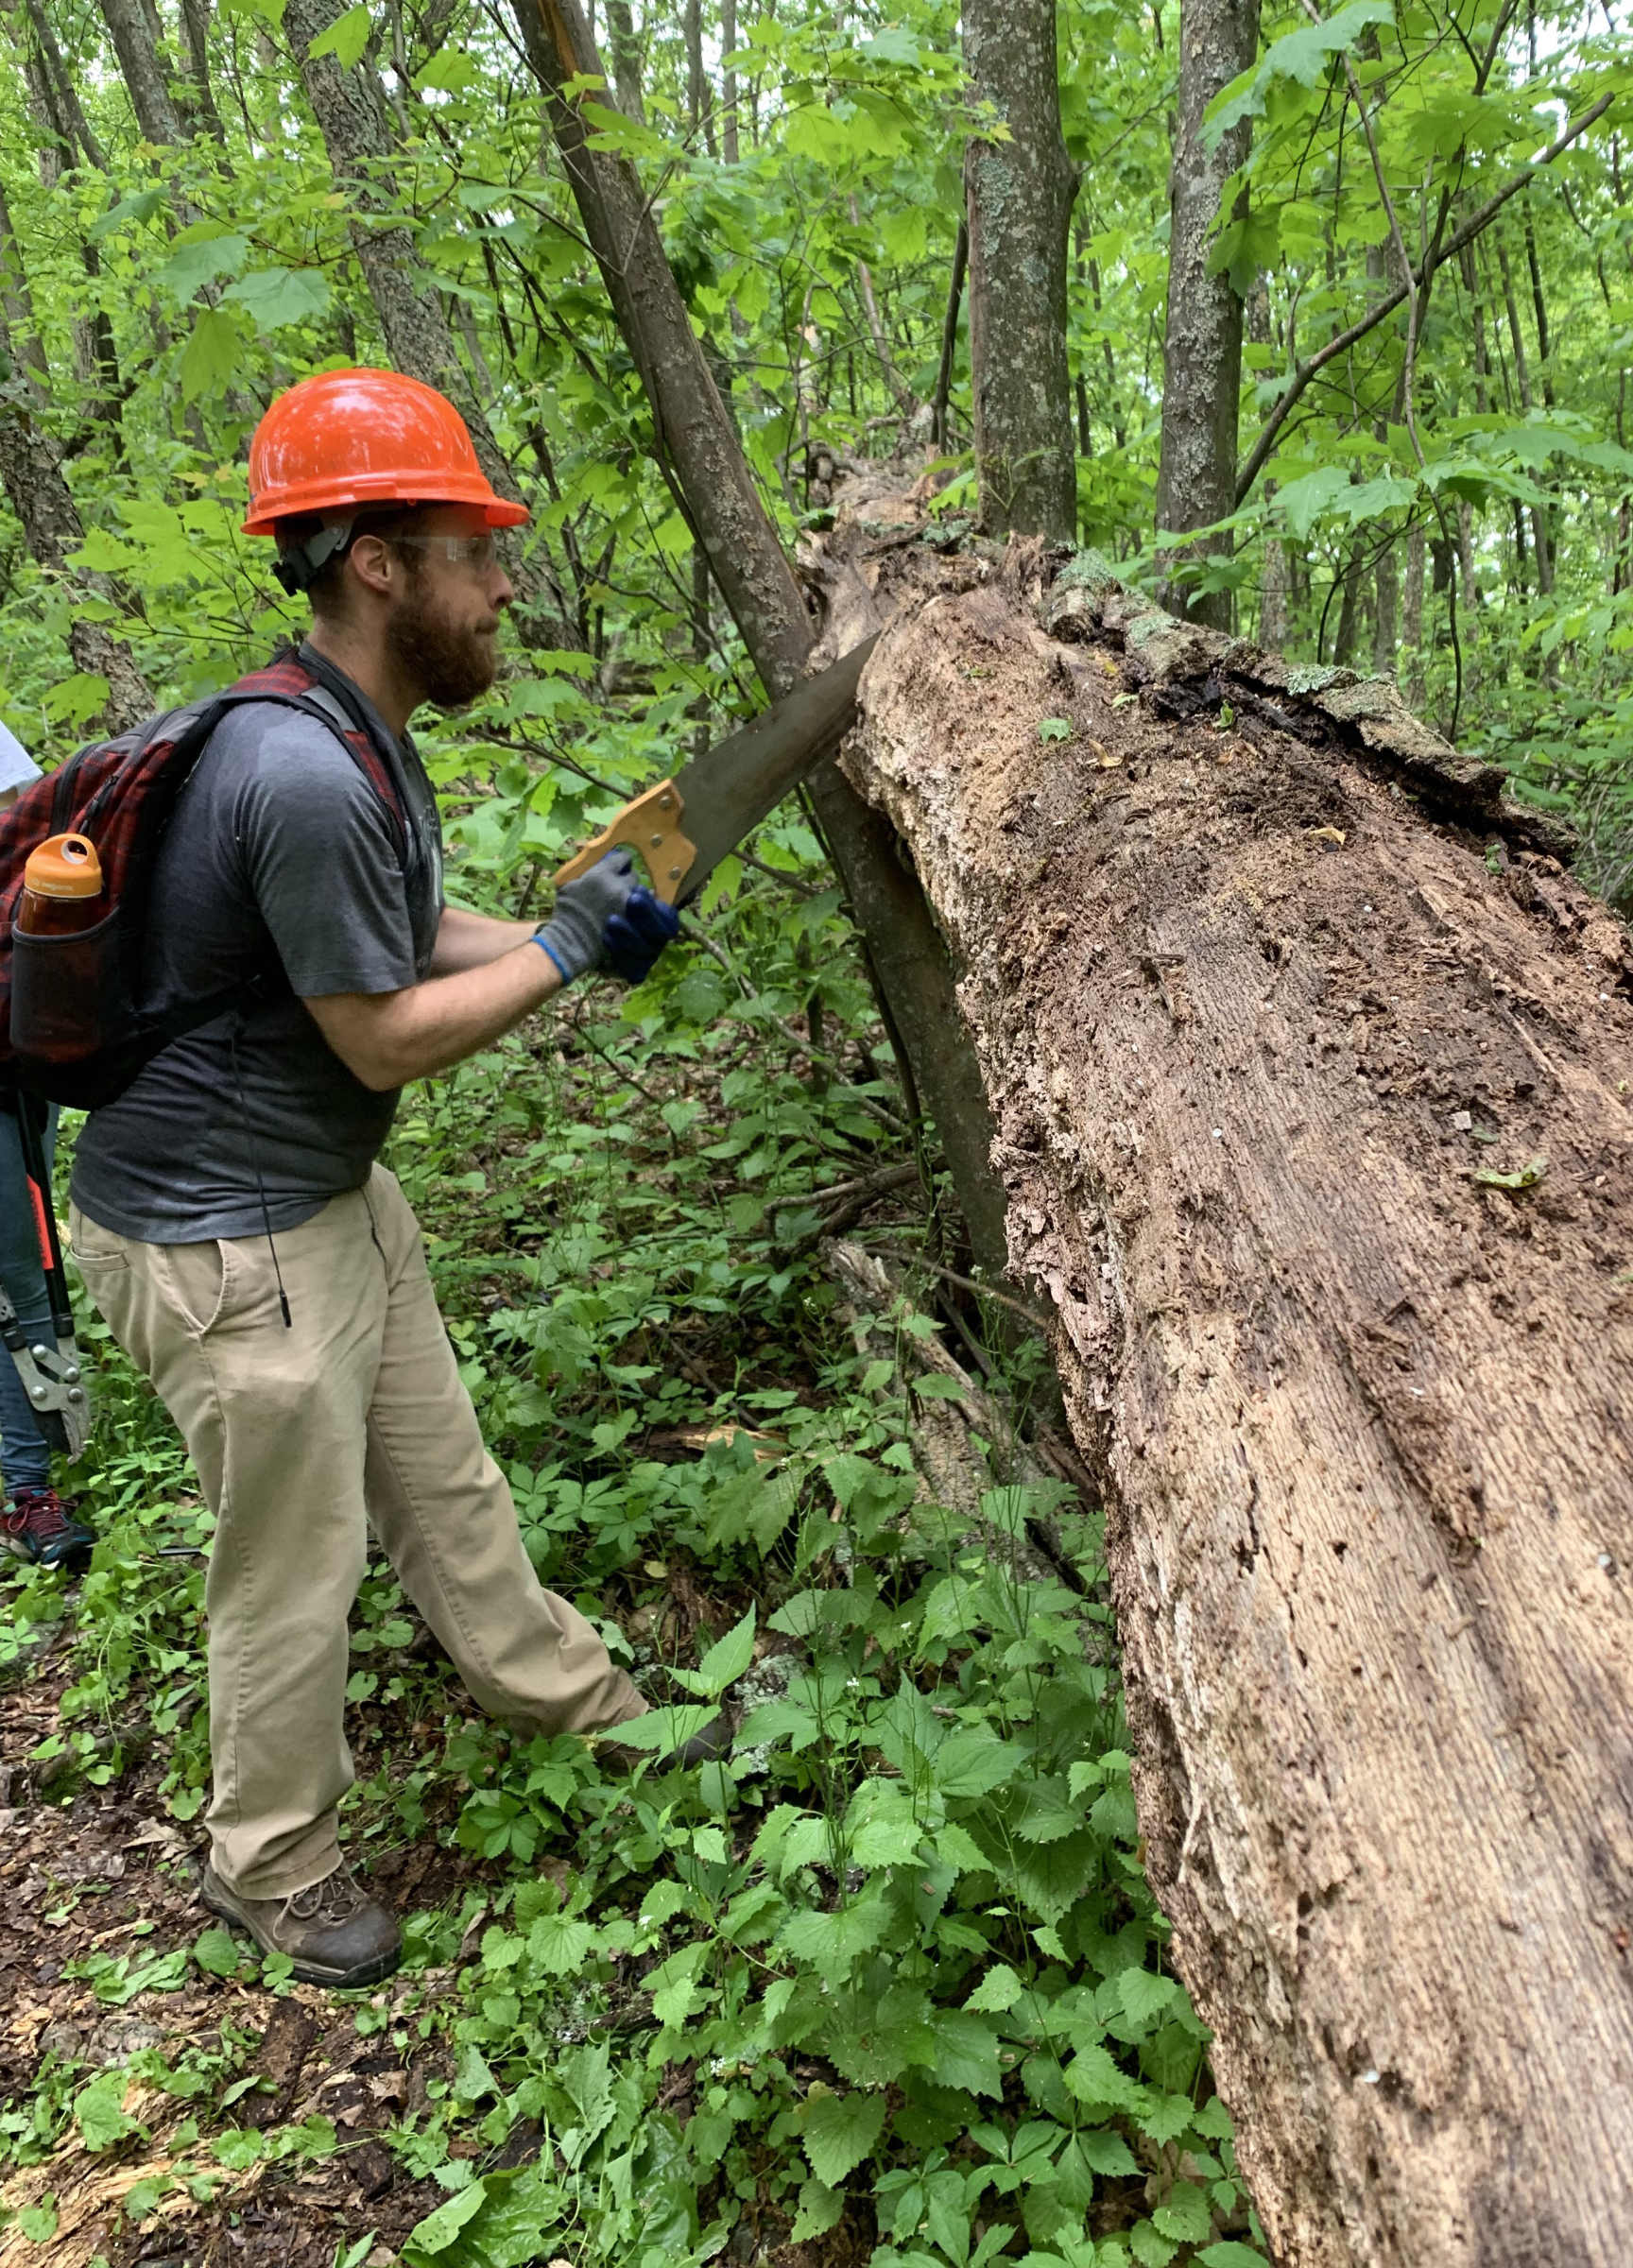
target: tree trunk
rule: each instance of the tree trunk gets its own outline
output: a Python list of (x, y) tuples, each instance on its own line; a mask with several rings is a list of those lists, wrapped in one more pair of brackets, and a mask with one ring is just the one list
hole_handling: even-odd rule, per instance
[(173, 95), (163, 65), (151, 23), (139, 0), (99, 0), (100, 10), (113, 44), (143, 137), (154, 146), (171, 146), (190, 138), (190, 127)]
[(1078, 181), (1061, 138), (1054, 0), (965, 0), (962, 16), (964, 55), (973, 97), (991, 106), (1011, 139), (969, 143), (965, 176), (969, 251), (970, 336), (975, 447), (982, 526), (990, 533), (1035, 533), (1070, 543), (1076, 531), (1075, 471), (1067, 346), (1067, 265), (1069, 228)]
[[(1216, 94), (1255, 60), (1258, 43), (1260, 0), (1182, 0), (1177, 109), (1170, 188), (1170, 232), (1160, 452), (1157, 497), (1158, 531), (1178, 532), (1217, 523), (1234, 510), (1244, 306), (1226, 273), (1208, 273), (1210, 242), (1227, 180), (1246, 159), (1251, 127), (1244, 120), (1210, 149), (1203, 136), (1204, 111)], [(1226, 629), (1231, 619), (1231, 594), (1223, 591), (1187, 600), (1183, 585), (1171, 581), (1162, 594), (1172, 610)], [(1170, 558), (1201, 558), (1209, 546), (1200, 544)]]
[[(67, 558), (84, 543), (83, 526), (60, 466), (60, 450), (49, 435), (15, 402), (0, 402), (0, 480), (32, 558), (45, 573), (84, 597), (107, 601), (116, 594), (108, 577), (70, 568)], [(68, 646), (77, 670), (106, 679), (108, 691), (100, 718), (108, 730), (119, 731), (149, 715), (157, 705), (127, 645), (103, 623), (77, 610), (68, 632)], [(0, 337), (0, 347), (9, 352), (9, 342)]]
[[(913, 600), (868, 662), (846, 767), (905, 839), (965, 974), (960, 993), (998, 1123), (1013, 1266), (1053, 1294), (1058, 1364), (1077, 1440), (1102, 1485), (1147, 1868), (1199, 2014), (1275, 2259), (1293, 2268), (1623, 2268), (1633, 2248), (1626, 2146), (1633, 2125), (1633, 1843), (1626, 1765), (1633, 1744), (1633, 1206), (1624, 1081), (1633, 1040), (1625, 933), (1549, 855), (1550, 829), (1502, 800), (1496, 770), (1457, 757), (1375, 681), (1300, 696), (1293, 671), (1102, 585), (1041, 592), (1037, 551), (1015, 546), (997, 574), (893, 554), (891, 575)], [(1069, 716), (1074, 738), (1041, 750), (1045, 716)]]
[(645, 118), (642, 90), (642, 64), (640, 42), (634, 27), (629, 0), (608, 0), (609, 41), (618, 107), (629, 117), (644, 125)]
[(948, 442), (950, 399), (956, 351), (959, 316), (968, 266), (969, 238), (967, 219), (961, 215), (955, 238), (932, 413), (932, 438), (935, 447), (944, 450)]
[[(1497, 255), (1515, 368), (1516, 382), (1522, 408), (1529, 413), (1534, 404), (1519, 307), (1505, 245), (1501, 232), (1496, 235)], [(1532, 524), (1538, 595), (1549, 596), (1553, 588), (1553, 553), (1545, 509), (1539, 504), (1530, 507)]]
[(736, 52), (738, 44), (736, 0), (721, 0), (721, 43), (723, 60), (722, 74), (722, 113), (721, 133), (723, 160), (728, 165), (736, 165), (740, 161), (740, 131), (738, 116), (738, 77), (729, 59)]
[(373, 217), (393, 209), (384, 175), (392, 154), (392, 139), (383, 91), (369, 60), (344, 68), (333, 54), (313, 58), (310, 44), (344, 12), (336, 0), (287, 0), (284, 20), (298, 71), (319, 127), (331, 166), (353, 209), (350, 236), (394, 367), (452, 398), (467, 424), (482, 468), (499, 493), (514, 502), (523, 500), (514, 471), (502, 452), (465, 372), (438, 294), (405, 226), (380, 226)]
[[(612, 153), (590, 149), (578, 110), (560, 91), (577, 74), (604, 75), (578, 0), (517, 0), (517, 18), (532, 64), (549, 100), (552, 126), (573, 193), (623, 336), (639, 371), (653, 416), (657, 453), (670, 470), (725, 602), (766, 690), (781, 695), (799, 681), (816, 641), (806, 604), (768, 518), (670, 270), (647, 201), (630, 166)], [(857, 798), (834, 765), (823, 764), (807, 781), (809, 797), (866, 945), (875, 988), (910, 1082), (937, 1125), (978, 1262), (991, 1271), (1004, 1266), (1003, 1201), (989, 1160), (991, 1128), (973, 1056), (958, 1022), (951, 962), (915, 879), (886, 825)], [(847, 648), (869, 629), (865, 591), (836, 634)]]
[(1426, 539), (1421, 521), (1414, 521), (1408, 529), (1402, 610), (1402, 643), (1407, 656), (1404, 689), (1408, 704), (1417, 712), (1423, 708), (1426, 697), (1423, 631), (1424, 579)]

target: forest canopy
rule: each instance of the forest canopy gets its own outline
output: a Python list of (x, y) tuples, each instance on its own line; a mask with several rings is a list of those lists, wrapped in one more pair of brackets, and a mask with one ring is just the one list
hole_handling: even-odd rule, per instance
[[(223, 683), (295, 623), (238, 525), (248, 433), (276, 389), (314, 369), (393, 358), (409, 328), (535, 507), (518, 669), (479, 727), (553, 751), (612, 735), (636, 760), (689, 715), (742, 706), (747, 685), (564, 182), (516, 17), (502, 6), (181, 5), (11, 3), (0, 168), (8, 499), (0, 573), (9, 661), (0, 704), (26, 742), (62, 747), (103, 713), (107, 668), (64, 666), (69, 620), (99, 621), (163, 698)], [(1255, 60), (1208, 108), (1203, 142), (1249, 139), (1216, 207), (1207, 254), (1245, 302), (1236, 507), (1184, 555), (1180, 589), (1227, 593), (1237, 628), (1298, 657), (1399, 673), (1409, 699), (1513, 770), (1519, 794), (1575, 811), (1590, 833), (1589, 872), (1613, 895), (1624, 887), (1632, 460), (1626, 427), (1633, 243), (1618, 105), (1628, 60), (1612, 10), (1539, 14), (1494, 0), (1445, 9), (1354, 0), (1321, 22), (1302, 8), (1266, 12)], [(945, 431), (937, 510), (953, 518), (972, 505), (968, 359), (961, 335), (942, 352), (963, 204), (960, 165), (983, 111), (960, 66), (956, 12), (947, 8), (710, 7), (604, 17), (616, 101), (588, 109), (596, 138), (640, 169), (676, 276), (765, 494), (788, 539), (821, 511), (820, 452), (871, 457)], [(1126, 579), (1155, 581), (1177, 11), (1064, 3), (1057, 11), (1062, 129), (1075, 172), (1067, 296), (1078, 538), (1111, 553)], [(545, 774), (513, 848), (555, 847), (581, 816), (572, 783)]]

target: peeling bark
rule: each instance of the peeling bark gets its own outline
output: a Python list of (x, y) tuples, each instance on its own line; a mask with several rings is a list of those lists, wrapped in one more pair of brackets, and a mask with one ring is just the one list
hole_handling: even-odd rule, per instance
[[(1295, 2268), (1622, 2268), (1633, 2248), (1633, 1223), (1630, 967), (1626, 933), (1560, 864), (1561, 837), (1504, 799), (1496, 769), (1458, 757), (1383, 683), (1304, 670), (1148, 609), (1082, 562), (1050, 590), (1037, 547), (943, 560), (900, 539), (875, 578), (906, 601), (868, 666), (846, 768), (902, 833), (951, 946), (997, 1127), (1012, 1264), (1053, 1295), (1059, 1366), (1075, 1436), (1103, 1487), (1148, 1867), (1182, 1973), (1215, 2036), (1212, 2058), (1276, 2259)], [(1072, 740), (1041, 749), (1042, 717), (1071, 717)], [(1492, 1182), (1546, 1156), (1525, 1187)]]

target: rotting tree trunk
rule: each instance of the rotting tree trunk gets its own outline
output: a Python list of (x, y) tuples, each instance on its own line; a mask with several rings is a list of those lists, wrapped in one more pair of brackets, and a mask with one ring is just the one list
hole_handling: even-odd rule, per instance
[[(1152, 610), (1087, 573), (1042, 591), (1037, 547), (939, 561), (898, 542), (875, 578), (910, 598), (868, 663), (846, 768), (900, 830), (965, 974), (959, 991), (997, 1120), (1013, 1267), (1052, 1293), (1059, 1368), (1076, 1439), (1103, 1488), (1147, 1866), (1237, 2127), (1237, 2146), (1280, 2268), (1623, 2268), (1633, 2252), (1633, 1192), (1629, 1165), (1633, 1025), (1626, 933), (1560, 866), (1551, 827), (1502, 801), (1496, 770), (1454, 756), (1383, 683), (1317, 677)], [(1040, 749), (1042, 717), (1070, 717), (1073, 739)]]
[[(708, 556), (710, 569), (764, 684), (774, 696), (787, 692), (802, 676), (817, 641), (805, 600), (768, 517), (671, 272), (647, 200), (631, 167), (620, 157), (590, 147), (578, 110), (561, 90), (576, 75), (605, 76), (579, 0), (515, 0), (518, 24), (549, 105), (553, 133), (622, 335), (639, 371), (653, 417), (655, 446)], [(974, 1057), (958, 1022), (952, 964), (920, 889), (888, 826), (860, 799), (833, 763), (823, 763), (807, 779), (811, 803), (865, 942), (870, 971), (900, 1061), (937, 1128), (977, 1262), (1001, 1272), (1005, 1258), (1003, 1196), (989, 1163), (991, 1126)], [(820, 658), (831, 660), (868, 634), (865, 588), (860, 600), (834, 619)]]
[[(1177, 533), (1215, 524), (1230, 515), (1235, 504), (1244, 306), (1227, 272), (1210, 273), (1208, 263), (1224, 187), (1247, 156), (1250, 126), (1245, 119), (1210, 146), (1203, 130), (1206, 107), (1257, 55), (1260, 0), (1182, 0), (1177, 105), (1170, 184), (1170, 239), (1157, 523), (1160, 531)], [(1223, 628), (1231, 623), (1231, 594), (1227, 591), (1191, 596), (1177, 580), (1164, 586), (1164, 601), (1176, 611)], [(1170, 557), (1203, 557), (1205, 544)]]
[(973, 139), (966, 155), (971, 385), (981, 524), (991, 534), (1020, 532), (1072, 542), (1076, 529), (1075, 467), (1067, 342), (1067, 264), (1069, 230), (1078, 179), (1061, 139), (1055, 0), (965, 0), (962, 14), (964, 53), (972, 96), (991, 108), (1009, 133), (1005, 141)]

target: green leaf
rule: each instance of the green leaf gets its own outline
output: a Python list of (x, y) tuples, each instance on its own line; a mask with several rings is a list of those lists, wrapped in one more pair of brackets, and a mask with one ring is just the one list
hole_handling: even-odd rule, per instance
[(936, 2015), (934, 2076), (943, 2086), (960, 2088), (975, 2094), (998, 2097), (1003, 2089), (996, 2032), (980, 2016), (957, 2010), (941, 2010)]
[(1165, 2202), (1151, 2216), (1161, 2234), (1178, 2242), (1200, 2244), (1212, 2234), (1212, 2222), (1205, 2191), (1195, 2184), (1182, 2181), (1176, 2183)]
[(1041, 719), (1037, 730), (1040, 740), (1046, 743), (1069, 740), (1073, 736), (1074, 727), (1070, 720), (1054, 717)]
[(223, 300), (243, 306), (250, 313), (263, 334), (321, 314), (330, 301), (327, 280), (316, 270), (272, 267), (252, 271), (226, 289)]
[(199, 1967), (211, 1975), (222, 1978), (235, 1976), (241, 1964), (239, 1949), (229, 1933), (219, 1927), (213, 1927), (202, 1933), (194, 1945), (193, 1955)]
[(1333, 505), (1336, 498), (1348, 491), (1351, 485), (1347, 469), (1329, 464), (1280, 489), (1273, 505), (1291, 534), (1299, 539), (1307, 538), (1315, 521)]
[(1151, 2221), (1143, 2220), (1135, 2225), (1129, 2235), (1130, 2250), (1142, 2268), (1167, 2268), (1178, 2248), (1176, 2242), (1163, 2237)]
[(954, 1797), (979, 1797), (1009, 1780), (1028, 1760), (1028, 1751), (1016, 1744), (1005, 1742), (985, 1727), (977, 1727), (956, 1730), (942, 1743), (932, 1761), (935, 1784), (943, 1796)]
[(1224, 135), (1240, 121), (1263, 114), (1277, 81), (1290, 81), (1310, 90), (1319, 86), (1335, 58), (1353, 51), (1367, 27), (1394, 23), (1393, 0), (1354, 0), (1320, 24), (1301, 26), (1273, 43), (1258, 65), (1239, 75), (1213, 98), (1204, 113), (1203, 138), (1213, 148)]
[(461, 2231), (481, 2211), (487, 2193), (487, 2183), (480, 2177), (441, 2204), (410, 2230), (403, 2248), (404, 2261), (415, 2265), (447, 2252)]
[(1013, 2007), (1026, 1987), (1012, 1967), (1000, 1964), (988, 1972), (963, 2005), (967, 2011), (1004, 2014)]
[(885, 2095), (851, 2092), (840, 2097), (828, 2093), (807, 2097), (801, 2137), (806, 2155), (819, 2182), (833, 2190), (873, 2151), (883, 2131), (886, 2113)]
[(1067, 2089), (1076, 2101), (1132, 2110), (1142, 2105), (1143, 2089), (1124, 2072), (1105, 2048), (1090, 2042), (1080, 2048), (1063, 2072)]
[(220, 310), (205, 308), (198, 313), (180, 361), (180, 377), (183, 401), (188, 404), (205, 395), (214, 396), (223, 391), (238, 370), (242, 350), (239, 331), (232, 318)]
[(644, 1716), (619, 1724), (613, 1736), (620, 1745), (651, 1751), (662, 1758), (680, 1747), (715, 1718), (716, 1710), (708, 1704), (669, 1705), (648, 1710)]
[(1513, 1191), (1523, 1191), (1536, 1187), (1543, 1180), (1549, 1171), (1550, 1161), (1546, 1156), (1536, 1156), (1522, 1166), (1509, 1173), (1492, 1168), (1479, 1168), (1474, 1171), (1471, 1177), (1478, 1184)]
[(752, 1662), (756, 1629), (756, 1610), (751, 1605), (745, 1616), (704, 1654), (697, 1674), (700, 1690), (712, 1697), (717, 1696), (745, 1674)]
[(1123, 2136), (1112, 2129), (1079, 2129), (1076, 2139), (1078, 2148), (1092, 2172), (1106, 2177), (1127, 2177), (1139, 2174), (1139, 2165)]
[(1265, 2256), (1252, 2246), (1233, 2241), (1223, 2241), (1205, 2247), (1195, 2255), (1200, 2268), (1265, 2268)]
[(1342, 508), (1350, 524), (1355, 525), (1383, 517), (1391, 511), (1410, 506), (1417, 496), (1417, 482), (1404, 476), (1389, 474), (1350, 486), (1341, 500)]
[(359, 61), (368, 44), (371, 27), (369, 9), (363, 0), (346, 10), (310, 43), (308, 53), (314, 60), (332, 54), (343, 68), (351, 68)]
[(86, 232), (88, 242), (98, 243), (129, 221), (145, 220), (158, 211), (166, 201), (166, 191), (161, 188), (147, 188), (123, 198), (94, 222)]
[(923, 1400), (962, 1401), (967, 1398), (968, 1388), (964, 1381), (937, 1372), (930, 1372), (919, 1376), (912, 1381), (912, 1391)]
[(74, 2103), (74, 2119), (88, 2151), (105, 2150), (137, 2131), (136, 2122), (126, 2115), (123, 2105), (129, 2079), (121, 2069), (107, 2071), (79, 2092)]
[(1178, 1987), (1173, 1979), (1138, 1967), (1131, 1967), (1121, 1972), (1117, 1979), (1118, 1993), (1125, 2012), (1136, 2024), (1147, 2022), (1170, 2006), (1178, 1994)]
[(223, 275), (235, 275), (249, 252), (249, 238), (243, 234), (226, 231), (199, 236), (190, 230), (178, 242), (170, 259), (155, 271), (154, 281), (185, 303), (204, 284)]
[(799, 2190), (798, 2213), (788, 2242), (795, 2244), (826, 2234), (837, 2225), (843, 2214), (845, 2199), (843, 2193), (814, 2178), (805, 2182)]
[(49, 2196), (37, 2206), (23, 2208), (18, 2214), (17, 2225), (21, 2234), (37, 2243), (46, 2242), (58, 2233), (59, 2220), (54, 2199)]

